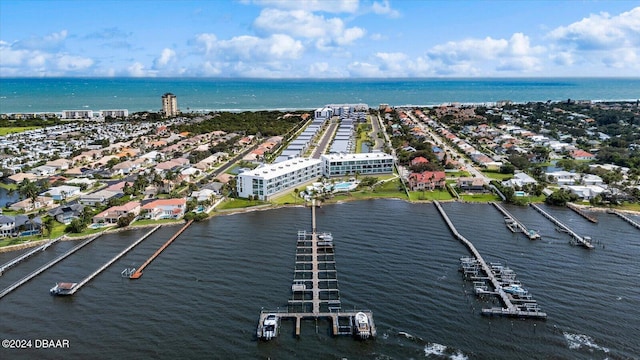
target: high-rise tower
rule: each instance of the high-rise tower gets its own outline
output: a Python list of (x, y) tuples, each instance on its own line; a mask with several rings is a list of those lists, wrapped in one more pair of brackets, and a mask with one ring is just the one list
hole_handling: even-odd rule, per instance
[(177, 98), (174, 94), (170, 93), (165, 93), (162, 97), (162, 110), (164, 114), (165, 117), (172, 117), (178, 115), (179, 111), (178, 110), (177, 102)]

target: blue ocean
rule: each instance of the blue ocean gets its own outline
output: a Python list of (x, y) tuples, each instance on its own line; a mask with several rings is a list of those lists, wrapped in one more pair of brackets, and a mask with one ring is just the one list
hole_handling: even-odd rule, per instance
[(393, 106), (406, 105), (435, 105), (454, 102), (465, 103), (490, 103), (503, 100), (510, 100), (514, 102), (580, 100), (637, 100), (640, 96), (640, 78), (554, 78), (482, 79), (337, 79), (327, 80), (311, 79), (279, 80), (261, 79), (127, 78), (2, 78), (0, 82), (0, 113), (49, 112), (86, 109), (90, 110), (127, 109), (131, 112), (161, 110), (161, 95), (169, 91), (177, 96), (180, 110), (184, 112), (195, 111), (229, 111), (311, 109), (330, 103), (364, 103), (373, 108), (384, 102)]

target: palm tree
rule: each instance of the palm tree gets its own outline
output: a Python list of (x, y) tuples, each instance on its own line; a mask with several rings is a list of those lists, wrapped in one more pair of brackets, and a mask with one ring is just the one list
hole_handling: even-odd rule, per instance
[(39, 190), (35, 183), (30, 181), (30, 180), (25, 178), (18, 186), (18, 193), (24, 198), (31, 199), (32, 205), (36, 206), (35, 205), (38, 195)]

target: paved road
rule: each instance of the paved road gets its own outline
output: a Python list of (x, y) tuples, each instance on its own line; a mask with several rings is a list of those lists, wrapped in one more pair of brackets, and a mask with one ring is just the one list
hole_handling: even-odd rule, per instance
[(372, 126), (372, 130), (371, 135), (374, 140), (374, 144), (372, 150), (377, 150), (382, 151), (384, 147), (384, 141), (383, 139), (378, 137), (378, 133), (381, 131), (381, 127), (379, 119), (379, 117), (375, 116), (370, 116)]
[(335, 133), (339, 123), (330, 120), (331, 122), (328, 127), (326, 131), (323, 133), (321, 138), (318, 142), (318, 144), (314, 150), (313, 155), (312, 153), (312, 158), (319, 159), (326, 151), (330, 141)]

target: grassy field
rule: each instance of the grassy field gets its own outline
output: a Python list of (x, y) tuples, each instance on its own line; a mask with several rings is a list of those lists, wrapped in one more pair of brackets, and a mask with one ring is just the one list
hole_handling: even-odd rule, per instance
[(493, 194), (461, 194), (462, 201), (463, 200), (469, 202), (483, 202), (498, 201), (502, 200), (497, 195)]
[(513, 174), (504, 174), (496, 172), (488, 172), (486, 171), (482, 174), (492, 179), (494, 179), (502, 181), (512, 178), (513, 178)]
[(32, 130), (40, 128), (41, 127), (35, 126), (31, 126), (29, 127), (0, 127), (0, 136), (3, 136), (8, 134), (24, 132), (25, 131)]
[(412, 201), (428, 201), (439, 200), (444, 201), (454, 199), (449, 192), (445, 190), (436, 190), (434, 191), (413, 191), (409, 192), (411, 202)]
[(254, 206), (266, 204), (265, 202), (261, 201), (243, 199), (237, 198), (239, 199), (230, 199), (232, 200), (222, 202), (216, 209), (218, 210), (239, 209), (246, 208)]

